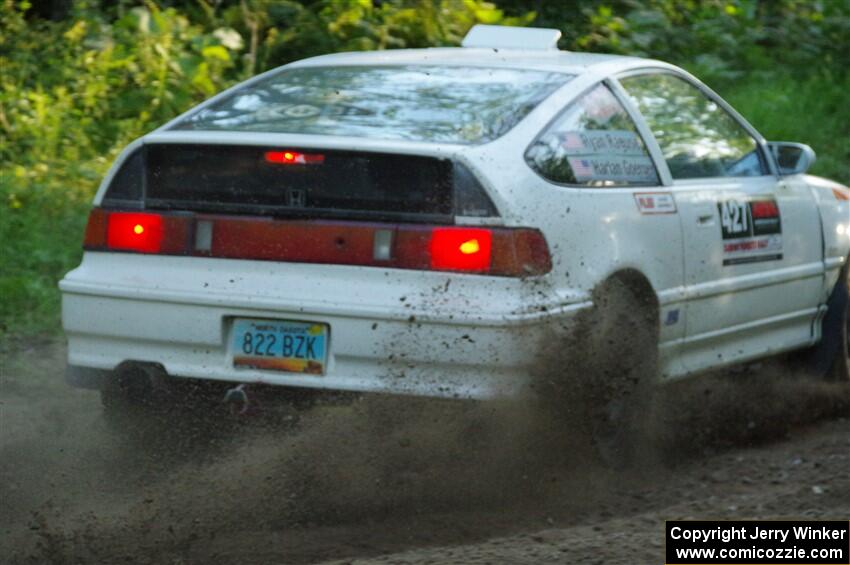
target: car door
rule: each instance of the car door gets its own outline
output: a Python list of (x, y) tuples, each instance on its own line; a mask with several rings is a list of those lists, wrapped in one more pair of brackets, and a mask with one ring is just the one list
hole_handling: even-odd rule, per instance
[(819, 218), (812, 195), (802, 186), (785, 183), (775, 174), (762, 138), (714, 94), (679, 73), (658, 70), (637, 72), (620, 78), (620, 83), (654, 135), (672, 178), (674, 199), (682, 217), (684, 235), (686, 327), (682, 352), (689, 371), (760, 356), (769, 351), (787, 349), (811, 342), (823, 283), (822, 251)]

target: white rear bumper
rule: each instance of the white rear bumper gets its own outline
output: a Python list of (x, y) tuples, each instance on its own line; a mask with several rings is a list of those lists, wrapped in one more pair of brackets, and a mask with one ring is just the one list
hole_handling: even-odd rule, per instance
[[(540, 292), (540, 280), (531, 291), (527, 281), (436, 273), (403, 272), (366, 268), (94, 253), (88, 253), (81, 267), (71, 273), (59, 284), (63, 294), (63, 324), (68, 338), (70, 366), (111, 370), (124, 361), (160, 363), (171, 376), (342, 390), (385, 392), (437, 396), (481, 398), (517, 394), (528, 384), (529, 368), (536, 363), (544, 340), (553, 339), (552, 320), (560, 322), (590, 304), (574, 297), (556, 297)], [(237, 317), (322, 322), (331, 327), (331, 342), (326, 373), (322, 377), (234, 367), (229, 349), (232, 320)]]

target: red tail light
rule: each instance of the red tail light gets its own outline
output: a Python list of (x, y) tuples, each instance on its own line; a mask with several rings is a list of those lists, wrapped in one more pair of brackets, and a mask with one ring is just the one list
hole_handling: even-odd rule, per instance
[(430, 244), (431, 268), (438, 270), (447, 270), (477, 272), (486, 272), (490, 270), (491, 264), (492, 230), (487, 229), (442, 227), (432, 229)]
[(265, 153), (265, 158), (267, 162), (275, 164), (308, 164), (321, 164), (325, 161), (325, 156), (321, 154), (307, 154), (290, 150), (283, 150), (281, 151), (269, 151)]
[(107, 247), (114, 250), (125, 250), (146, 253), (157, 253), (161, 251), (164, 234), (163, 227), (163, 219), (160, 215), (145, 213), (110, 213), (108, 219), (106, 241)]
[(99, 208), (94, 208), (90, 213), (84, 236), (84, 249), (98, 250), (106, 247), (107, 221), (108, 223), (109, 213)]
[(275, 220), (269, 218), (125, 212), (111, 212), (95, 208), (91, 213), (86, 231), (84, 248), (93, 251), (124, 251), (170, 255), (190, 255), (221, 258), (370, 266), (405, 269), (448, 271), (503, 276), (539, 276), (551, 271), (551, 260), (545, 239), (538, 230), (522, 228), (435, 226), (351, 222)]

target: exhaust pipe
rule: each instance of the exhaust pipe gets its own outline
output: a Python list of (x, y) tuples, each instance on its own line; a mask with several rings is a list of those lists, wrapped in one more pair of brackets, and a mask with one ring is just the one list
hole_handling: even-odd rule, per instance
[(245, 384), (244, 383), (236, 386), (230, 389), (226, 392), (222, 401), (230, 407), (231, 413), (239, 415), (243, 415), (247, 413), (251, 403), (250, 403)]

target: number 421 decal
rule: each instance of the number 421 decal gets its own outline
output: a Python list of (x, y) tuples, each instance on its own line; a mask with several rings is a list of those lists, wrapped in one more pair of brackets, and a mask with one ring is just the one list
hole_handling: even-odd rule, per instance
[(723, 265), (727, 266), (766, 261), (782, 260), (782, 227), (779, 207), (773, 196), (759, 196), (751, 199), (730, 199), (718, 202), (721, 224), (721, 231), (723, 243)]
[(781, 233), (781, 221), (779, 208), (776, 201), (773, 197), (768, 196), (749, 199), (730, 199), (718, 202), (721, 224), (722, 238), (725, 240), (779, 234)]
[(735, 199), (731, 199), (718, 203), (721, 221), (723, 239), (727, 239), (741, 237), (750, 234), (750, 224), (749, 203), (740, 201)]

